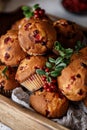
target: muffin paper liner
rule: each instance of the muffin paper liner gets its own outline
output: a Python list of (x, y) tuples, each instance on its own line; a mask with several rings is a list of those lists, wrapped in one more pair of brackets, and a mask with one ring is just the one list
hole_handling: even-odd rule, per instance
[(44, 81), (43, 83), (41, 76), (37, 74), (35, 74), (30, 77), (25, 81), (20, 84), (30, 91), (34, 91), (40, 88), (44, 85)]

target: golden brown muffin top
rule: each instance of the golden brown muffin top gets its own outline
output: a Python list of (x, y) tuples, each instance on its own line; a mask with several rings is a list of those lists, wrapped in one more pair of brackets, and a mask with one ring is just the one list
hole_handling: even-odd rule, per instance
[(56, 41), (56, 32), (52, 24), (48, 20), (44, 19), (40, 20), (42, 19), (32, 19), (34, 18), (30, 19), (23, 24), (19, 30), (18, 36), (20, 45), (23, 49), (26, 52), (31, 55), (40, 55), (44, 54), (48, 51), (52, 49), (55, 41)]
[(69, 100), (76, 101), (82, 100), (86, 95), (87, 91), (87, 79), (86, 81), (87, 77), (87, 59), (83, 58), (79, 58), (70, 63), (70, 65), (69, 65), (64, 69), (62, 71), (61, 76), (60, 76), (57, 78), (58, 82), (59, 88), (62, 92)]
[(36, 93), (31, 95), (30, 98), (30, 105), (37, 111), (43, 115), (49, 117), (53, 118), (55, 117), (59, 117), (63, 116), (66, 112), (68, 108), (68, 99), (60, 93), (56, 92), (52, 92), (42, 91), (43, 92), (37, 91)]
[(16, 78), (19, 82), (23, 82), (24, 81), (29, 77), (35, 73), (37, 68), (43, 68), (45, 65), (46, 61), (46, 57), (40, 56), (31, 56), (30, 58), (30, 56), (26, 58), (22, 61), (21, 62), (19, 66), (16, 74)]
[(19, 28), (23, 25), (21, 24), (26, 23), (24, 22), (28, 20), (28, 19), (24, 17), (24, 18), (21, 19), (17, 21), (12, 25), (11, 29), (14, 30), (19, 30)]
[(25, 58), (26, 54), (21, 48), (19, 44), (18, 37), (18, 31), (14, 30), (9, 30), (5, 35), (1, 36), (0, 41), (0, 56), (1, 62), (2, 62), (9, 66), (15, 66), (19, 65), (20, 61), (24, 58)]
[(74, 47), (78, 40), (79, 41), (83, 41), (84, 36), (78, 25), (76, 23), (69, 21), (65, 19), (60, 19), (54, 22), (54, 26), (57, 32), (57, 40), (66, 48), (70, 48), (68, 47), (73, 48)]

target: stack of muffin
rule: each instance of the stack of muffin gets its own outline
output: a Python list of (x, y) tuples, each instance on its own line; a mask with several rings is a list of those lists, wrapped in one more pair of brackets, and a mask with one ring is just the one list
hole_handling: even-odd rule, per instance
[(7, 97), (7, 93), (12, 94), (10, 93), (14, 88), (19, 86), (19, 84), (24, 87), (29, 91), (31, 92), (31, 94), (29, 100), (30, 105), (38, 112), (47, 117), (52, 118), (60, 117), (64, 115), (67, 111), (69, 104), (69, 100), (77, 101), (81, 100), (86, 97), (86, 91), (87, 83), (86, 79), (87, 75), (87, 60), (85, 56), (86, 54), (87, 56), (87, 47), (85, 53), (84, 52), (85, 49), (80, 52), (84, 55), (79, 58), (78, 59), (78, 55), (72, 57), (70, 65), (63, 70), (61, 76), (57, 77), (56, 76), (56, 81), (52, 81), (52, 83), (56, 82), (56, 90), (54, 91), (49, 90), (51, 89), (46, 89), (42, 86), (47, 83), (47, 85), (50, 84), (51, 88), (54, 86), (42, 78), (44, 77), (36, 73), (36, 69), (42, 69), (43, 71), (44, 67), (47, 70), (45, 67), (46, 62), (48, 59), (49, 55), (52, 57), (59, 57), (54, 52), (53, 50), (55, 41), (59, 41), (63, 46), (67, 48), (69, 47), (73, 48), (77, 41), (83, 41), (84, 37), (83, 33), (82, 33), (77, 24), (74, 23), (66, 20), (65, 19), (61, 19), (54, 22), (52, 21), (47, 17), (42, 16), (44, 17), (39, 18), (39, 17), (24, 18), (18, 21), (13, 25), (11, 29), (7, 31), (7, 33), (0, 38), (0, 58), (1, 62), (0, 69), (0, 93), (6, 95)]

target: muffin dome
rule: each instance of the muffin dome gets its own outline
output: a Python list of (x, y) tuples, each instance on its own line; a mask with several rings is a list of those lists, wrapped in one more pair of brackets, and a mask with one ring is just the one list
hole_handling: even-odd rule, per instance
[(84, 36), (82, 32), (79, 28), (79, 26), (75, 23), (64, 19), (60, 19), (54, 22), (54, 26), (57, 32), (57, 40), (61, 43), (63, 47), (68, 48), (74, 48), (74, 47), (77, 42), (78, 41), (79, 41), (83, 42)]
[(29, 102), (32, 107), (38, 112), (43, 115), (49, 118), (54, 118), (63, 116), (67, 111), (68, 107), (68, 99), (61, 94), (57, 92), (50, 92), (44, 91), (40, 92), (42, 91), (37, 91), (37, 92), (31, 95), (30, 94)]
[(32, 18), (30, 19), (23, 24), (19, 30), (18, 36), (20, 45), (24, 51), (31, 55), (41, 55), (45, 54), (45, 53), (53, 48), (54, 43), (56, 40), (56, 32), (51, 22), (48, 21), (50, 20), (44, 19), (36, 19)]
[(42, 69), (45, 65), (46, 61), (46, 57), (40, 56), (30, 56), (32, 57), (29, 56), (22, 61), (21, 62), (18, 68), (16, 75), (16, 77), (15, 77), (21, 84), (22, 85), (28, 89), (28, 90), (32, 91), (38, 89), (43, 86), (43, 82), (41, 76), (40, 75), (36, 73), (36, 69), (38, 68)]
[(11, 28), (13, 30), (19, 30), (19, 28), (23, 25), (21, 24), (25, 23), (25, 21), (29, 20), (27, 18), (23, 18), (19, 20), (14, 23)]
[(18, 37), (18, 31), (13, 30), (9, 30), (5, 35), (1, 36), (0, 43), (0, 59), (2, 63), (4, 63), (9, 66), (15, 66), (19, 65), (20, 61), (26, 56), (26, 54), (21, 48), (19, 44)]
[(64, 69), (62, 70), (61, 77), (60, 75), (57, 79), (59, 87), (59, 88), (66, 97), (70, 100), (75, 101), (79, 101), (83, 99), (84, 98), (85, 98), (87, 91), (87, 79), (86, 81), (87, 77), (87, 58), (86, 60), (84, 56), (83, 58), (80, 58), (76, 59), (69, 64), (71, 65), (69, 65)]

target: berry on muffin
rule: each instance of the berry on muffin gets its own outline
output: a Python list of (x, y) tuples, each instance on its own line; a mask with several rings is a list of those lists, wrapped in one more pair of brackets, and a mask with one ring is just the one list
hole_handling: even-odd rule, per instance
[(27, 57), (23, 60), (21, 62), (17, 70), (15, 79), (19, 81), (19, 84), (20, 82), (22, 86), (23, 86), (30, 91), (33, 91), (38, 89), (42, 87), (44, 83), (42, 79), (42, 75), (41, 77), (40, 75), (36, 73), (36, 69), (38, 68), (43, 69), (43, 68), (45, 65), (46, 61), (46, 57), (42, 56), (29, 56)]
[(68, 107), (69, 103), (68, 100), (65, 96), (60, 93), (62, 92), (49, 92), (42, 90), (44, 91), (38, 91), (31, 95), (30, 94), (29, 102), (32, 107), (39, 113), (49, 118), (58, 118), (64, 116), (64, 114), (66, 114)]
[(86, 82), (87, 76), (87, 59), (84, 58), (86, 57), (81, 57), (83, 58), (79, 58), (74, 60), (64, 69), (63, 69), (61, 74), (57, 79), (59, 88), (64, 95), (70, 100), (75, 101), (79, 101), (83, 99), (83, 97), (84, 99), (87, 93), (87, 80)]
[(8, 66), (15, 67), (13, 66), (18, 66), (21, 60), (25, 58), (26, 54), (21, 48), (19, 44), (18, 37), (18, 31), (14, 30), (9, 30), (6, 34), (1, 36), (0, 41), (0, 58), (1, 62), (7, 65)]
[(46, 53), (52, 49), (55, 41), (56, 41), (56, 31), (51, 22), (48, 21), (50, 20), (44, 19), (36, 19), (32, 18), (30, 19), (23, 24), (19, 30), (18, 35), (18, 37), (20, 45), (24, 51), (30, 55), (42, 55)]

